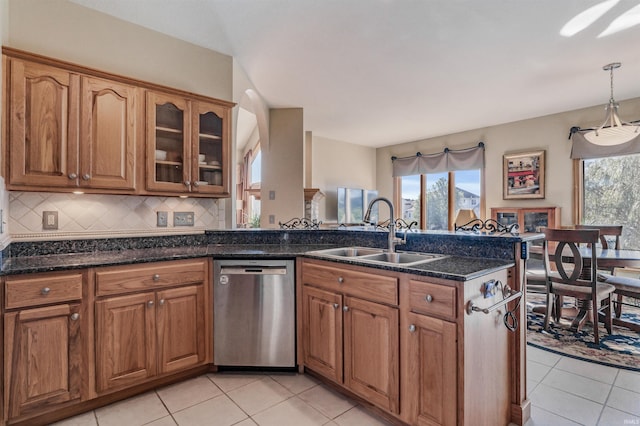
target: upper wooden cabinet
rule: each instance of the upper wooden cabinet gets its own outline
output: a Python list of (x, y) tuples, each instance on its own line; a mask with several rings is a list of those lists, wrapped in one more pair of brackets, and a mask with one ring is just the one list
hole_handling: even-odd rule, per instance
[(151, 195), (180, 195), (226, 197), (230, 195), (230, 110), (234, 104), (115, 75), (3, 47), (5, 124), (4, 153), (4, 173), (9, 190), (68, 192), (80, 189), (86, 192)]
[(229, 193), (229, 142), (229, 132), (227, 128), (229, 121), (229, 109), (216, 105), (155, 92), (147, 92), (147, 190), (183, 193), (216, 194), (223, 195)]
[(131, 86), (91, 77), (83, 77), (81, 83), (82, 99), (81, 97), (80, 159), (79, 178), (80, 186), (88, 186), (96, 188), (135, 189), (135, 164), (138, 129), (137, 110), (140, 97), (136, 88)]
[(9, 189), (23, 189), (30, 186), (47, 187), (77, 188), (81, 187), (130, 190), (135, 190), (135, 155), (137, 124), (137, 88), (97, 78), (83, 76), (45, 65), (11, 58), (10, 63), (9, 106), (8, 181)]
[(20, 60), (9, 60), (9, 85), (6, 96), (9, 102), (4, 104), (8, 115), (9, 138), (6, 145), (7, 170), (7, 184), (10, 189), (19, 189), (24, 186), (54, 187), (72, 187), (77, 186), (79, 122), (79, 76), (56, 68)]

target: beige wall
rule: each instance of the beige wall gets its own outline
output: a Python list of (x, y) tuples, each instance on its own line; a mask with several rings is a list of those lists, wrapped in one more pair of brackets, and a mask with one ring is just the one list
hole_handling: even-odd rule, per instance
[[(64, 0), (0, 0), (0, 27), (3, 45), (36, 53), (94, 68), (225, 100), (233, 100), (233, 57), (205, 49)], [(223, 200), (191, 199), (186, 201), (173, 197), (124, 197), (87, 194), (79, 201), (64, 194), (56, 194), (36, 203), (30, 193), (23, 198), (31, 200), (28, 216), (16, 213), (24, 208), (17, 203), (23, 193), (13, 193), (8, 204), (10, 232), (28, 238), (29, 234), (38, 235), (38, 219), (41, 215), (41, 210), (54, 209), (69, 220), (60, 222), (60, 233), (85, 233), (92, 236), (97, 232), (110, 232), (163, 231), (163, 228), (155, 228), (155, 210), (168, 211), (171, 218), (174, 211), (196, 211), (196, 225), (201, 228), (230, 227), (229, 203)], [(81, 217), (82, 207), (88, 204), (118, 211), (119, 215), (131, 219), (105, 224), (90, 224), (86, 217)]]
[(9, 33), (6, 45), (16, 48), (119, 74), (226, 100), (232, 100), (232, 57), (209, 50), (118, 19), (64, 0), (9, 0)]
[[(490, 207), (509, 207), (561, 206), (562, 210), (562, 225), (572, 224), (573, 166), (570, 158), (571, 144), (568, 139), (569, 131), (572, 126), (590, 127), (600, 125), (604, 120), (605, 113), (604, 106), (593, 107), (485, 128), (377, 149), (377, 186), (382, 195), (391, 196), (393, 192), (391, 173), (391, 155), (399, 157), (413, 155), (419, 151), (425, 154), (439, 152), (445, 147), (456, 149), (473, 146), (480, 141), (485, 142), (487, 218), (490, 214)], [(541, 149), (546, 151), (546, 198), (531, 200), (502, 200), (502, 181), (503, 155), (507, 153)], [(633, 120), (640, 118), (640, 98), (620, 103), (619, 111), (622, 119)]]
[[(263, 162), (261, 188), (261, 228), (277, 228), (279, 222), (285, 222), (293, 218), (304, 218), (304, 193), (303, 189), (304, 173), (303, 169), (304, 161), (303, 155), (304, 149), (303, 110), (300, 108), (270, 109), (269, 140), (269, 146), (262, 149), (262, 158)], [(270, 191), (275, 191), (275, 199), (271, 201), (269, 195)], [(269, 223), (269, 216), (274, 218), (274, 223)]]
[(312, 169), (312, 178), (311, 187), (318, 188), (325, 194), (325, 198), (320, 201), (319, 212), (319, 219), (324, 222), (335, 222), (337, 218), (337, 187), (376, 189), (376, 149), (320, 137), (313, 136), (311, 145)]

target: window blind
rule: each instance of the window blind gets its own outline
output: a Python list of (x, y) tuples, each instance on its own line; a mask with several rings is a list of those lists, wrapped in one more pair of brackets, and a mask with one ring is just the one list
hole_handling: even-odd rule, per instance
[(436, 173), (452, 171), (480, 169), (484, 168), (484, 142), (479, 142), (477, 146), (459, 150), (452, 150), (446, 147), (443, 152), (428, 154), (423, 154), (419, 152), (414, 156), (398, 158), (399, 157), (392, 157), (393, 168), (392, 177), (398, 177), (431, 173)]

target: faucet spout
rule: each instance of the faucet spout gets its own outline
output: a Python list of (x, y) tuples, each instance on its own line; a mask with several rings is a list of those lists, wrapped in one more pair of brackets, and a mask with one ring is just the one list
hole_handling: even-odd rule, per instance
[(368, 206), (363, 219), (365, 223), (370, 223), (372, 207), (378, 202), (383, 202), (387, 204), (389, 208), (390, 214), (389, 228), (388, 243), (388, 252), (395, 252), (395, 245), (402, 240), (396, 239), (395, 224), (395, 219), (393, 203), (388, 199), (384, 197), (377, 197), (370, 202)]

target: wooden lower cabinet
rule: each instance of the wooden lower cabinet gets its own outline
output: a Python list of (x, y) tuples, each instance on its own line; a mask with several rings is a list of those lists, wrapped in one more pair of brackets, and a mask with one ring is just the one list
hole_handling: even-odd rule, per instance
[[(518, 423), (517, 414), (520, 404), (512, 404), (513, 389), (510, 357), (514, 347), (516, 334), (508, 332), (503, 322), (506, 306), (486, 314), (482, 312), (466, 313), (468, 303), (485, 308), (501, 302), (502, 294), (484, 297), (482, 290), (487, 282), (508, 284), (515, 289), (517, 285), (507, 268), (467, 281), (448, 280), (312, 259), (303, 259), (299, 264), (298, 290), (302, 292), (299, 331), (302, 344), (301, 358), (304, 368), (335, 383), (349, 393), (357, 395), (393, 420), (416, 426), (488, 425), (505, 426), (511, 422)], [(516, 309), (515, 301), (508, 306)]]
[(74, 271), (6, 276), (2, 282), (4, 363), (2, 403), (4, 409), (0, 424), (27, 419), (60, 408), (64, 408), (86, 399), (88, 370), (87, 359), (88, 353), (86, 336), (90, 321), (83, 298), (83, 291), (86, 287), (87, 275), (85, 271)]
[(207, 288), (210, 261), (201, 259), (98, 268), (95, 273), (96, 300), (95, 305), (96, 373), (96, 393), (101, 394), (139, 384), (154, 378), (205, 364), (211, 357), (211, 351), (207, 349), (212, 337), (211, 320), (213, 303), (208, 301), (212, 292)]
[(342, 312), (342, 295), (307, 286), (303, 287), (303, 338), (304, 364), (315, 371), (337, 382), (342, 382), (343, 376), (343, 358), (342, 343), (343, 339)]
[(377, 405), (393, 413), (399, 413), (399, 336), (398, 328), (399, 324), (398, 309), (380, 304), (346, 296), (344, 307), (344, 383), (351, 390)]
[[(312, 265), (311, 269), (303, 270), (302, 304), (302, 328), (303, 362), (306, 367), (343, 386), (352, 392), (383, 409), (395, 413), (399, 413), (399, 315), (397, 307), (386, 305), (350, 295), (350, 283), (357, 283), (354, 292), (359, 293), (359, 288), (367, 283), (367, 274), (355, 274), (339, 267), (321, 268), (314, 270)], [(372, 288), (366, 291), (375, 291), (375, 282), (380, 280), (379, 275), (371, 274)], [(327, 290), (335, 286), (335, 282), (342, 286), (342, 292)], [(391, 294), (391, 301), (395, 299)]]
[(411, 423), (417, 425), (455, 425), (457, 408), (457, 365), (456, 324), (423, 315), (411, 313), (407, 316), (410, 324), (408, 328), (408, 341), (406, 357), (410, 377), (414, 377), (409, 386), (410, 390), (408, 397), (414, 400), (408, 406), (412, 407), (410, 415)]
[(156, 345), (155, 296), (154, 292), (144, 293), (110, 298), (96, 302), (96, 346), (100, 350), (96, 350), (96, 385), (98, 393), (111, 389), (134, 384), (156, 375)]
[(96, 352), (96, 384), (98, 393), (140, 383), (159, 374), (169, 373), (197, 366), (205, 361), (205, 335), (204, 294), (203, 285), (193, 285), (159, 291), (108, 298), (96, 302), (96, 325), (97, 347), (101, 349)]
[(203, 285), (196, 285), (170, 289), (158, 292), (157, 297), (157, 343), (159, 359), (158, 363), (159, 373), (169, 373), (185, 369), (200, 364), (205, 361), (205, 329), (205, 317), (204, 292)]
[(15, 418), (40, 411), (67, 402), (79, 401), (81, 397), (81, 380), (83, 379), (81, 321), (79, 310), (80, 305), (76, 303), (22, 310), (5, 314), (4, 324), (5, 340), (5, 405), (7, 414), (6, 418)]

